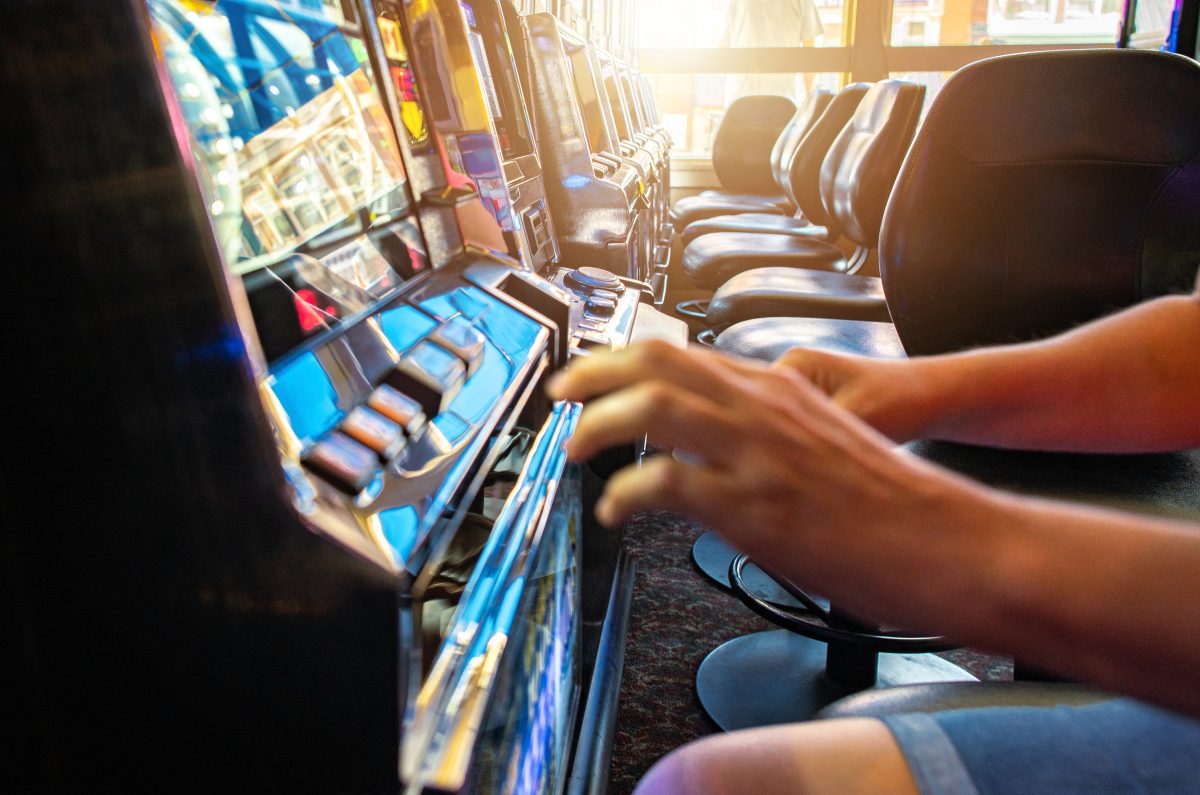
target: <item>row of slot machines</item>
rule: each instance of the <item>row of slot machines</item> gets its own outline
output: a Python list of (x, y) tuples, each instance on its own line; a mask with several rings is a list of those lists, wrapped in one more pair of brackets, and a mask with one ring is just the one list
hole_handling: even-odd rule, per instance
[[(4, 97), (6, 247), (16, 281), (5, 358), (22, 410), (10, 431), (3, 482), (7, 744), (21, 763), (12, 784), (72, 790), (102, 782), (141, 788), (386, 792), (559, 793), (603, 790), (631, 569), (620, 557), (620, 539), (590, 518), (604, 472), (567, 461), (564, 449), (582, 409), (544, 397), (543, 378), (572, 359), (653, 336), (684, 343), (687, 329), (654, 309), (666, 287), (670, 143), (644, 77), (544, 13), (522, 15), (506, 0), (15, 0), (0, 7), (0, 96)], [(615, 450), (609, 463), (630, 462), (639, 451)]]

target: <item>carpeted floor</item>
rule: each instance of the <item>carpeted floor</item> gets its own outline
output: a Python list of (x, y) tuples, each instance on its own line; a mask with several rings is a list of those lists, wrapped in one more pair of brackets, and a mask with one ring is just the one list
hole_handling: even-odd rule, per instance
[[(638, 780), (659, 758), (678, 746), (718, 730), (702, 711), (695, 693), (694, 680), (697, 666), (712, 649), (733, 637), (774, 627), (748, 611), (736, 598), (711, 583), (694, 568), (690, 555), (691, 545), (704, 529), (673, 514), (657, 512), (637, 516), (628, 528), (626, 544), (637, 568), (609, 791), (613, 795), (630, 793)], [(1012, 679), (1011, 661), (964, 650), (944, 654), (982, 679)]]

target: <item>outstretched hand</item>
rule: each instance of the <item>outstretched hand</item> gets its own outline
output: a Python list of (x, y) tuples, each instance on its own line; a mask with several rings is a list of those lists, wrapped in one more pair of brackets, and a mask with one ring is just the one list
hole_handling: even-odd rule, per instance
[(807, 364), (795, 361), (774, 367), (694, 348), (684, 349), (653, 342), (577, 361), (550, 384), (552, 398), (588, 402), (568, 451), (575, 459), (586, 459), (608, 447), (634, 443), (647, 434), (655, 445), (677, 451), (676, 456), (659, 456), (615, 474), (596, 510), (600, 521), (615, 525), (637, 509), (664, 508), (688, 514), (720, 531), (734, 545), (762, 561), (781, 554), (799, 542), (843, 536), (839, 544), (852, 543), (853, 531), (886, 518), (893, 528), (903, 515), (919, 522), (944, 476), (937, 470), (895, 450), (890, 441), (835, 403), (845, 378), (816, 379), (825, 392), (803, 374)]

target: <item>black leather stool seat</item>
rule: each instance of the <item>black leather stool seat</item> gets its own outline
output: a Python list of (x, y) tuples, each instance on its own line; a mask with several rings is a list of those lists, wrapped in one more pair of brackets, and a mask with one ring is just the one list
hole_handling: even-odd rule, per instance
[(832, 271), (846, 270), (848, 264), (840, 249), (828, 242), (778, 234), (728, 233), (702, 236), (685, 249), (683, 257), (683, 268), (695, 286), (715, 290), (738, 273), (761, 267), (783, 266)]
[(774, 215), (787, 216), (790, 212), (786, 207), (786, 199), (780, 195), (778, 199), (746, 195), (739, 198), (694, 196), (683, 198), (674, 205), (670, 212), (670, 219), (677, 229), (682, 229), (695, 222), (718, 216), (753, 212)]
[[(777, 194), (767, 195), (748, 193), (741, 193), (716, 189), (711, 189), (700, 192), (697, 197), (707, 199), (725, 201), (735, 204), (752, 204), (769, 205), (786, 210), (792, 206), (791, 199), (782, 192)], [(680, 201), (686, 201), (686, 197)]]
[(879, 717), (910, 713), (930, 713), (955, 710), (994, 707), (1034, 707), (1081, 706), (1111, 700), (1113, 696), (1080, 685), (1051, 683), (1019, 682), (949, 682), (943, 683), (910, 685), (866, 690), (836, 701), (816, 714), (818, 719)]
[(789, 317), (812, 318), (831, 318), (891, 322), (880, 278), (783, 267), (753, 269), (736, 275), (719, 288), (710, 302), (706, 318), (709, 327), (718, 329), (755, 318)]
[(804, 318), (771, 317), (751, 320), (736, 324), (719, 335), (714, 346), (717, 350), (747, 358), (774, 361), (787, 351), (797, 346), (833, 352), (863, 355), (875, 358), (905, 358), (906, 354), (892, 323)]
[(695, 222), (684, 230), (682, 238), (685, 248), (701, 235), (725, 233), (785, 234), (800, 237), (825, 240), (829, 237), (827, 227), (812, 224), (808, 220), (791, 216), (759, 213), (747, 213), (735, 215), (723, 215)]

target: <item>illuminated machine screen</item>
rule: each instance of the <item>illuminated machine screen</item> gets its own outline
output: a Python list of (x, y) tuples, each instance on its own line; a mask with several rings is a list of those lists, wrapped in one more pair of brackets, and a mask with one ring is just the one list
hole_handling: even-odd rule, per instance
[(469, 28), (468, 37), (478, 72), (495, 126), (500, 147), (505, 161), (532, 154), (534, 150), (528, 119), (521, 94), (514, 76), (514, 65), (498, 4), (486, 2), (460, 2)]
[(631, 123), (635, 131), (640, 131), (643, 127), (636, 93), (635, 93), (628, 71), (622, 70), (619, 77), (621, 84), (623, 94), (626, 100)]
[(619, 84), (619, 78), (614, 63), (604, 56), (601, 60), (601, 77), (611, 105), (619, 137), (623, 140), (628, 140), (632, 139), (631, 126), (626, 111)]
[[(244, 280), (260, 341), (270, 363), (388, 298), (407, 279), (428, 267), (423, 243), (413, 219), (400, 146), (368, 59), (360, 24), (351, 4), (335, 0), (276, 0), (270, 4), (251, 0), (148, 0), (155, 43), (181, 110), (205, 204), (230, 270)], [(425, 137), (423, 117), (413, 102), (403, 120), (409, 140)], [(407, 80), (400, 47), (390, 77), (401, 89)]]
[(568, 67), (571, 73), (576, 99), (584, 120), (590, 149), (594, 153), (606, 151), (611, 147), (606, 143), (605, 121), (601, 105), (601, 99), (597, 92), (596, 85), (586, 46), (564, 38), (564, 46), (567, 56)]

